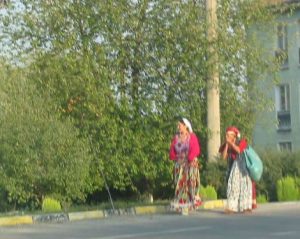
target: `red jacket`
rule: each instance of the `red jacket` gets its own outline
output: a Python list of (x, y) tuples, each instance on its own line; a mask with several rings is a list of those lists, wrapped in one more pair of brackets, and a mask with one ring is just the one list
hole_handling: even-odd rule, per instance
[[(200, 144), (197, 137), (194, 133), (191, 133), (190, 136), (189, 147), (188, 160), (191, 161), (195, 158), (200, 155), (201, 151)], [(177, 142), (177, 137), (175, 136), (172, 141), (171, 144), (170, 149), (169, 156), (171, 160), (176, 160), (176, 156), (175, 145)]]

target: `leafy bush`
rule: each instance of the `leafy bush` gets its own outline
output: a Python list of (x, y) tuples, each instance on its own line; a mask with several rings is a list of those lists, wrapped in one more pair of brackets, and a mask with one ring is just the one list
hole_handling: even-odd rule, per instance
[(279, 152), (275, 150), (266, 149), (262, 151), (258, 152), (263, 162), (264, 166), (264, 171), (261, 180), (257, 184), (257, 190), (258, 194), (265, 194), (270, 201), (277, 201), (278, 199), (276, 182), (284, 177), (291, 175), (296, 177), (300, 177), (300, 152), (295, 152), (291, 153), (285, 152)]
[(206, 190), (206, 195), (207, 199), (214, 200), (218, 199), (217, 198), (217, 193), (214, 187), (210, 185), (208, 185), (205, 190)]
[(261, 194), (259, 195), (258, 195), (256, 199), (257, 203), (261, 204), (269, 202), (268, 201), (268, 200), (266, 196), (267, 195)]
[(45, 197), (42, 203), (42, 211), (47, 213), (48, 212), (60, 212), (61, 210), (61, 204), (55, 199), (49, 197)]
[(298, 200), (300, 200), (300, 177), (296, 177), (294, 178), (296, 187), (298, 190)]
[(201, 175), (201, 184), (204, 185), (209, 185), (213, 186), (216, 191), (219, 198), (224, 198), (226, 197), (226, 193), (227, 185), (226, 176), (227, 164), (225, 160), (220, 159), (215, 162), (207, 163), (203, 169)]
[(200, 187), (198, 193), (200, 196), (202, 200), (206, 200), (206, 191), (204, 186), (200, 185)]
[(7, 78), (5, 82), (1, 81), (0, 86), (0, 100), (1, 104), (0, 127), (0, 186), (5, 201), (19, 208), (24, 208), (33, 209), (41, 206), (42, 198), (46, 195), (51, 195), (55, 194), (61, 201), (84, 200), (88, 185), (91, 159), (87, 140), (80, 136), (79, 131), (74, 125), (73, 121), (69, 119), (62, 119), (58, 110), (51, 104), (50, 99), (42, 97), (32, 82), (19, 76), (14, 79)]
[(216, 200), (217, 198), (217, 193), (214, 187), (210, 185), (209, 185), (205, 187), (203, 186), (201, 186), (199, 190), (199, 194), (202, 200)]
[(9, 211), (14, 210), (13, 205), (10, 205), (7, 199), (7, 192), (5, 192), (1, 187), (0, 190), (0, 212), (5, 212)]
[(263, 162), (264, 169), (263, 174), (261, 179), (256, 185), (257, 193), (258, 195), (263, 194), (265, 194), (270, 200), (271, 201), (276, 201), (277, 199), (276, 186), (276, 181), (282, 178), (282, 167), (281, 154), (277, 152), (268, 150), (263, 151), (257, 153), (259, 154)]
[(281, 179), (277, 181), (277, 193), (278, 201), (294, 201), (298, 199), (299, 197), (299, 190), (297, 186), (296, 185), (294, 178), (293, 178), (289, 176), (286, 177)]

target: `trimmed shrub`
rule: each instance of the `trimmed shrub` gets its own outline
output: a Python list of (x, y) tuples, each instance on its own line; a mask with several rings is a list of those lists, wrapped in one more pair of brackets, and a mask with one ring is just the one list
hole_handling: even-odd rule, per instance
[(211, 162), (207, 163), (201, 172), (201, 183), (204, 185), (209, 185), (213, 186), (219, 197), (220, 198), (225, 198), (226, 196), (227, 183), (226, 179), (227, 163), (225, 160), (219, 159), (215, 162)]
[(42, 203), (42, 211), (47, 213), (48, 212), (60, 212), (61, 210), (61, 204), (55, 199), (49, 197), (45, 197)]
[(300, 177), (295, 177), (294, 180), (295, 180), (295, 184), (298, 190), (298, 200), (300, 200)]
[(217, 198), (217, 193), (214, 187), (210, 185), (206, 186), (208, 187), (201, 186), (199, 190), (199, 194), (201, 198), (203, 201), (208, 200), (216, 200)]
[(267, 195), (262, 194), (260, 195), (258, 195), (256, 199), (257, 203), (261, 204), (269, 202), (268, 201), (268, 200), (266, 196)]
[(295, 180), (295, 179), (289, 176), (286, 177), (279, 180), (278, 180), (276, 185), (277, 187), (277, 195), (278, 201), (294, 201), (298, 199), (299, 197), (299, 190), (296, 185)]
[(198, 193), (200, 196), (203, 201), (206, 196), (206, 194), (205, 187), (201, 185), (200, 186)]
[(275, 150), (266, 149), (258, 153), (263, 161), (264, 167), (264, 171), (261, 180), (257, 184), (257, 190), (258, 194), (265, 194), (270, 201), (278, 201), (277, 187), (276, 183), (284, 177), (291, 175), (295, 177), (300, 177), (300, 151), (291, 153), (287, 152), (279, 152)]
[(217, 198), (217, 193), (214, 187), (210, 185), (209, 184), (206, 188), (206, 195), (208, 199), (212, 200), (216, 200)]
[(277, 199), (276, 182), (282, 178), (284, 176), (283, 165), (285, 154), (276, 151), (266, 150), (264, 151), (258, 152), (263, 162), (264, 167), (264, 171), (261, 180), (256, 184), (257, 188), (256, 187), (258, 195), (263, 194), (265, 194), (270, 201), (277, 201)]

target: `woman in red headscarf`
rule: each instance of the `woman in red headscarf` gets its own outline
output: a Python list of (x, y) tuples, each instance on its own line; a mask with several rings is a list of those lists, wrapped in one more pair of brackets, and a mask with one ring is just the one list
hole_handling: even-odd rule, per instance
[(246, 139), (241, 139), (239, 130), (236, 127), (232, 126), (226, 129), (226, 136), (224, 144), (220, 147), (219, 151), (223, 159), (228, 159), (227, 184), (227, 207), (225, 211), (226, 213), (239, 212), (246, 212), (252, 210), (252, 189), (253, 185), (247, 169), (246, 167), (246, 163), (241, 154), (247, 147), (247, 143)]

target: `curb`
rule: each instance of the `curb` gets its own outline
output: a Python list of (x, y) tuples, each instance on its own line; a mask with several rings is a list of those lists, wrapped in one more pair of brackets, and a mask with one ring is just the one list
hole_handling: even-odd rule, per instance
[(48, 214), (38, 215), (32, 216), (33, 222), (34, 223), (63, 223), (69, 221), (69, 219), (68, 214), (64, 213), (50, 213), (52, 214)]
[[(164, 206), (140, 206), (122, 209), (97, 210), (91, 211), (79, 212), (61, 213), (41, 214), (43, 215), (14, 216), (0, 217), (0, 226), (10, 226), (31, 224), (48, 223), (63, 223), (71, 221), (75, 221), (93, 219), (102, 219), (107, 218), (113, 216), (129, 216), (152, 214), (158, 214), (175, 213), (171, 210), (169, 204)], [(264, 204), (260, 204), (257, 211), (262, 211), (271, 209), (273, 210), (285, 208), (296, 208), (300, 207), (300, 202), (272, 202)], [(226, 205), (227, 200), (222, 199), (220, 200), (216, 200), (206, 201), (201, 205), (197, 211), (205, 210), (224, 209)]]
[(74, 221), (88, 219), (98, 219), (106, 217), (103, 211), (88, 211), (86, 212), (77, 212), (69, 213), (69, 221)]
[[(158, 214), (173, 213), (170, 209), (169, 204), (164, 206), (140, 206), (122, 209), (97, 210), (91, 211), (80, 212), (60, 213), (54, 213), (28, 216), (24, 216), (0, 217), (0, 226), (9, 226), (27, 224), (52, 223), (63, 223), (71, 221), (76, 221), (88, 219), (101, 219), (106, 218), (112, 216), (119, 216), (130, 215), (132, 216), (137, 215), (154, 214)], [(224, 207), (225, 200), (215, 200), (211, 201), (207, 201), (202, 204), (199, 210), (208, 210), (220, 208)]]
[(300, 208), (300, 201), (289, 201), (287, 202), (272, 202), (261, 204), (259, 204), (257, 210), (260, 211), (267, 211), (271, 209), (274, 211), (277, 210), (281, 210), (283, 208), (287, 209)]
[(225, 208), (226, 204), (226, 201), (228, 201), (224, 199), (222, 200), (213, 200), (204, 202), (202, 207), (200, 208), (203, 209), (207, 210), (216, 209), (221, 209)]
[(141, 215), (146, 214), (165, 213), (169, 212), (169, 206), (147, 206), (143, 207), (141, 206), (139, 207), (135, 207), (135, 214), (137, 215)]
[(22, 224), (33, 224), (33, 220), (32, 216), (15, 216), (11, 217), (0, 217), (0, 226), (12, 226)]

